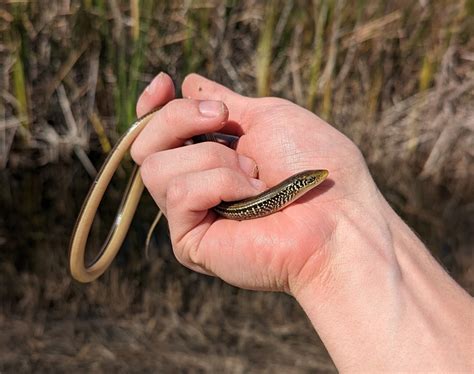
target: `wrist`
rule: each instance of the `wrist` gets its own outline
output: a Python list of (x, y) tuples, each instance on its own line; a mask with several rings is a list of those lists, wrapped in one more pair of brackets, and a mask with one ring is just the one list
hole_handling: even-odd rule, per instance
[[(352, 202), (340, 210), (335, 229), (330, 241), (320, 255), (320, 268), (313, 272), (309, 268), (304, 270), (309, 274), (317, 274), (313, 277), (307, 276), (300, 277), (292, 290), (293, 295), (306, 313), (318, 333), (339, 370), (349, 367), (351, 362), (363, 361), (358, 357), (362, 352), (373, 352), (376, 336), (367, 339), (366, 333), (380, 328), (375, 326), (381, 313), (386, 315), (391, 303), (386, 296), (395, 293), (401, 281), (400, 271), (395, 255), (394, 244), (390, 228), (390, 213), (386, 212), (383, 204), (366, 206)], [(371, 307), (376, 303), (376, 308)]]
[[(440, 369), (444, 370), (465, 369), (469, 362), (469, 352), (473, 349), (469, 333), (465, 334), (466, 325), (472, 324), (473, 301), (444, 271), (430, 255), (423, 244), (396, 214), (379, 193), (378, 203), (367, 208), (360, 205), (343, 211), (337, 221), (337, 225), (331, 241), (320, 256), (320, 267), (314, 278), (308, 279), (304, 286), (293, 288), (293, 294), (307, 314), (326, 346), (338, 369), (360, 370), (367, 369), (377, 370)], [(460, 345), (456, 359), (452, 358), (452, 348)]]
[(333, 231), (323, 248), (317, 248), (314, 255), (307, 262), (290, 284), (290, 293), (299, 301), (303, 302), (308, 293), (313, 300), (316, 293), (320, 298), (331, 297), (348, 287), (356, 290), (361, 287), (371, 283), (378, 277), (391, 277), (391, 283), (397, 281), (400, 275), (395, 248), (395, 241), (392, 232), (392, 228), (398, 217), (388, 205), (378, 191), (375, 192), (382, 198), (372, 198), (372, 203), (366, 205), (352, 201), (339, 209), (338, 213), (334, 220)]

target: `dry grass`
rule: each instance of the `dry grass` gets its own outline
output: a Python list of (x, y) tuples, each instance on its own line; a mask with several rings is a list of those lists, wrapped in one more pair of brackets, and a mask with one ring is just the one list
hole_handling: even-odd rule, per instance
[[(318, 113), (359, 144), (384, 195), (425, 241), (450, 273), (470, 292), (474, 293), (474, 267), (472, 255), (472, 233), (474, 210), (474, 4), (472, 0), (425, 2), (358, 0), (303, 0), (264, 2), (253, 0), (238, 2), (197, 1), (173, 2), (101, 0), (9, 1), (0, 4), (0, 209), (0, 331), (0, 371), (174, 371), (179, 370), (241, 372), (256, 371), (317, 372), (334, 371), (331, 362), (299, 308), (287, 296), (244, 292), (184, 270), (172, 258), (166, 239), (162, 239), (150, 263), (144, 261), (141, 251), (153, 208), (149, 198), (142, 208), (142, 217), (130, 233), (126, 249), (105, 278), (87, 287), (72, 283), (66, 270), (65, 248), (74, 219), (95, 169), (114, 140), (133, 118), (137, 94), (155, 74), (164, 69), (180, 83), (187, 72), (198, 71), (246, 95), (269, 94), (288, 98)], [(103, 209), (93, 232), (93, 244), (98, 244), (114, 211)], [(109, 192), (117, 200), (124, 179), (119, 177)], [(166, 238), (166, 228), (161, 224), (159, 235)]]

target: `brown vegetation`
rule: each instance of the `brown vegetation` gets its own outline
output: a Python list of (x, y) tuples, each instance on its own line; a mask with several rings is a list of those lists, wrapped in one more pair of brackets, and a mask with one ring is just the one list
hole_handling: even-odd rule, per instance
[[(86, 287), (72, 282), (67, 271), (66, 251), (69, 233), (95, 170), (116, 138), (133, 119), (137, 94), (161, 70), (166, 71), (179, 83), (188, 72), (196, 71), (247, 95), (271, 95), (285, 97), (319, 114), (358, 143), (380, 188), (395, 209), (409, 223), (458, 282), (470, 292), (474, 293), (473, 234), (474, 218), (474, 1), (435, 1), (374, 0), (214, 1), (86, 0), (24, 1), (6, 0), (0, 6), (0, 315), (0, 371), (119, 371), (316, 372), (335, 371), (331, 362), (298, 306), (286, 295), (246, 292), (193, 273), (179, 266), (171, 255), (164, 222), (160, 224), (151, 261), (145, 261), (142, 249), (154, 208), (150, 198), (145, 199), (122, 253), (104, 278)], [(107, 229), (125, 177), (123, 172), (110, 190), (110, 200), (97, 219), (90, 247), (97, 246)]]

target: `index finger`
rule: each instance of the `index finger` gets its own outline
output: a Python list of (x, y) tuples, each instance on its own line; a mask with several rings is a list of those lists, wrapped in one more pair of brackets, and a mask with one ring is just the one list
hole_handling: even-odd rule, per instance
[(170, 76), (163, 72), (160, 72), (145, 89), (137, 101), (136, 110), (138, 117), (141, 117), (153, 109), (164, 105), (175, 97), (175, 88), (172, 80)]

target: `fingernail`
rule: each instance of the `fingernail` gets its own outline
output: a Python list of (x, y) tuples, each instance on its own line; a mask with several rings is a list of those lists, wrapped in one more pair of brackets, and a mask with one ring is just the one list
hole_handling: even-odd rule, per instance
[(254, 187), (258, 190), (261, 191), (265, 189), (266, 185), (264, 182), (258, 179), (252, 178), (249, 179), (249, 180), (253, 187)]
[(149, 94), (153, 94), (156, 90), (164, 76), (164, 72), (160, 72), (152, 81), (146, 88), (145, 91)]
[(222, 102), (218, 101), (201, 101), (199, 104), (199, 111), (203, 116), (208, 117), (216, 117), (222, 114), (224, 110), (224, 106)]
[(256, 162), (252, 159), (246, 156), (238, 154), (238, 160), (240, 168), (248, 175), (251, 177), (256, 177), (257, 175), (257, 171), (258, 171)]

